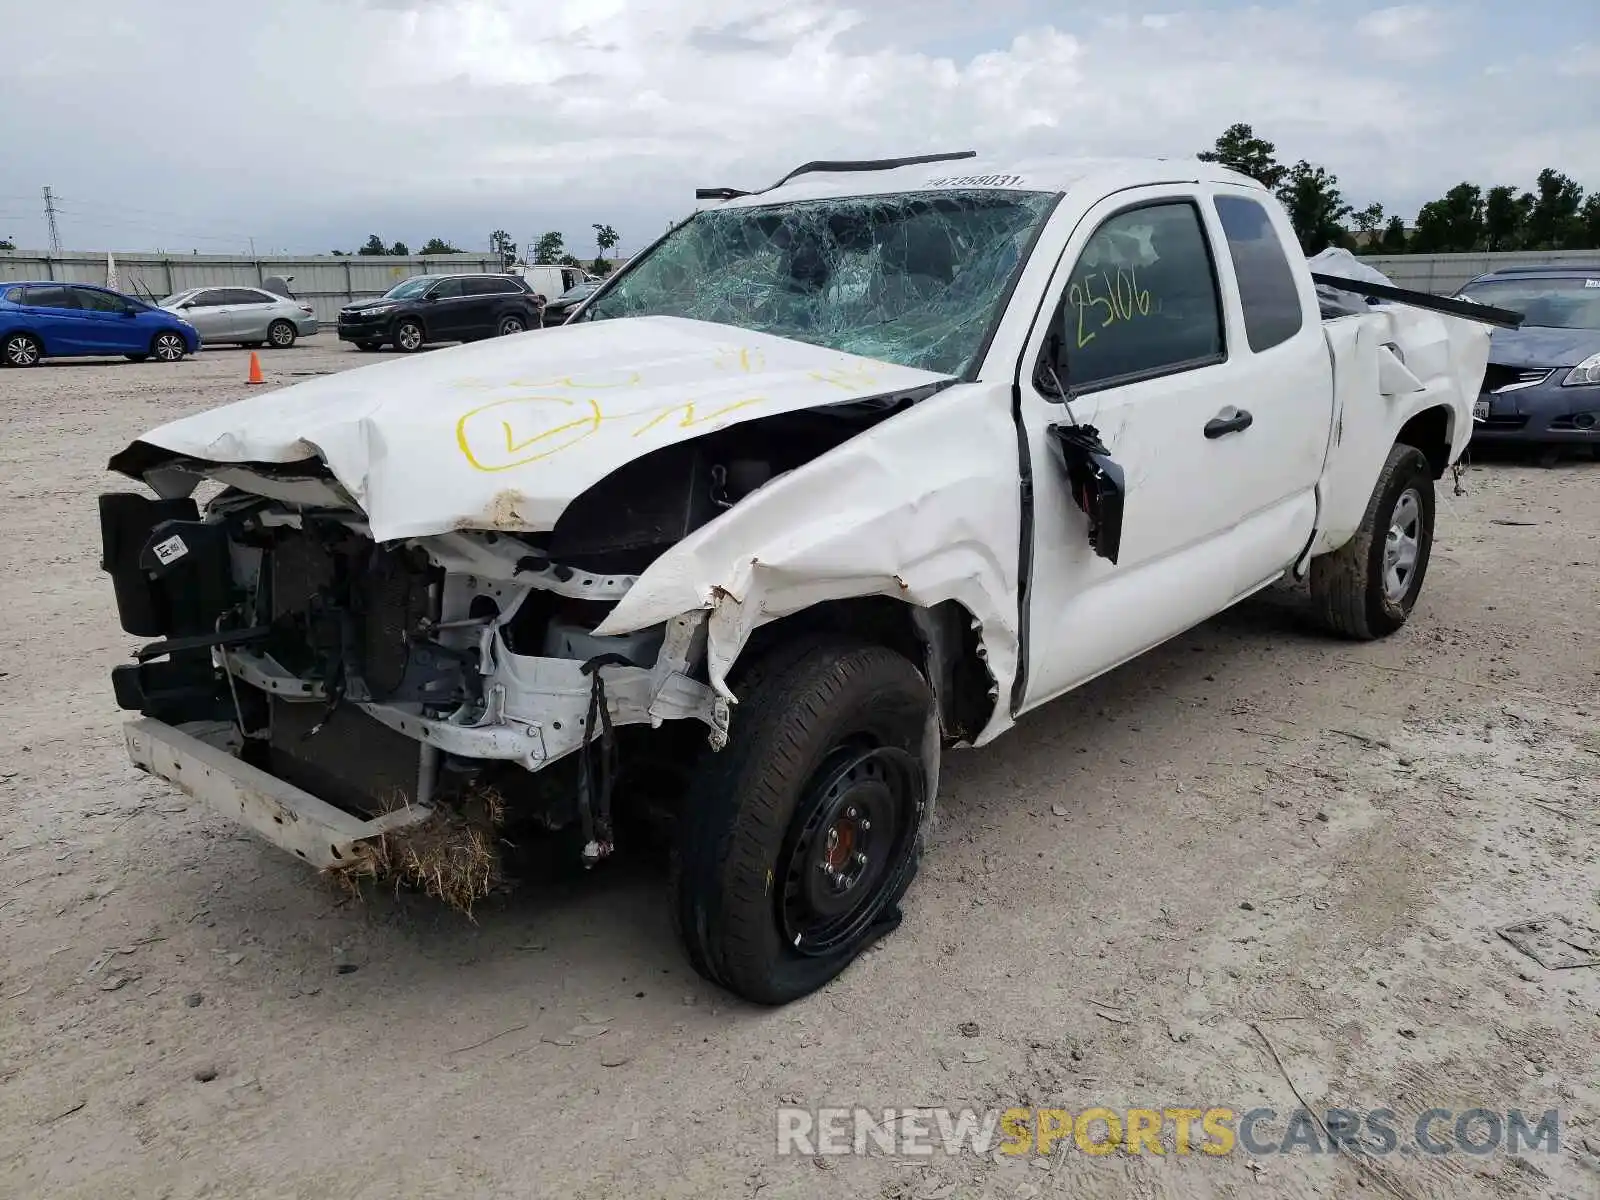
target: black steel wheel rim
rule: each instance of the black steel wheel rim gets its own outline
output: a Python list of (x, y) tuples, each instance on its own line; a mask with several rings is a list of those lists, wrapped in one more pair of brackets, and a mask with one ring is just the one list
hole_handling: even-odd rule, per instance
[(852, 943), (872, 924), (902, 881), (911, 860), (923, 805), (923, 777), (920, 762), (907, 752), (892, 747), (843, 746), (829, 755), (807, 785), (780, 856), (779, 924), (784, 939), (794, 951), (809, 956), (826, 955)]

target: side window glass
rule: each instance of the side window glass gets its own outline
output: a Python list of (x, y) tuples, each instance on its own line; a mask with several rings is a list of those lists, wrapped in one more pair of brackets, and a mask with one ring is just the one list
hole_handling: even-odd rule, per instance
[(1209, 249), (1196, 206), (1181, 200), (1134, 209), (1111, 217), (1097, 230), (1075, 264), (1056, 321), (1057, 358), (1066, 368), (1065, 384), (1076, 390), (1122, 379), (1219, 361), (1224, 352), (1219, 292)]
[(225, 293), (220, 289), (211, 289), (200, 292), (190, 301), (195, 308), (209, 307), (220, 307), (227, 303)]
[(75, 309), (77, 305), (67, 288), (58, 286), (51, 287), (31, 287), (26, 290), (27, 304), (36, 307), (59, 309)]
[(226, 289), (223, 293), (225, 297), (225, 303), (232, 305), (251, 305), (271, 303), (269, 297), (252, 289)]
[(77, 307), (86, 311), (108, 313), (121, 313), (125, 307), (124, 302), (111, 294), (87, 288), (72, 288), (77, 301)]
[(1304, 310), (1294, 277), (1280, 239), (1263, 205), (1248, 197), (1220, 195), (1215, 198), (1215, 206), (1224, 232), (1239, 288), (1248, 342), (1252, 351), (1259, 353), (1290, 339), (1301, 330)]
[(429, 293), (431, 298), (438, 300), (460, 297), (463, 293), (462, 280), (457, 278), (443, 280), (433, 286)]

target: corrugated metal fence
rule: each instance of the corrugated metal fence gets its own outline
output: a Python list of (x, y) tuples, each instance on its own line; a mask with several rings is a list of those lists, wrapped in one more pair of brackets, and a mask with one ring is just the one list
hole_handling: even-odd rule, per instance
[[(292, 292), (314, 304), (320, 320), (334, 322), (339, 307), (355, 299), (379, 295), (404, 278), (426, 272), (488, 272), (502, 269), (498, 260), (487, 255), (262, 257), (205, 255), (193, 256), (142, 253), (114, 254), (121, 289), (134, 295), (161, 297), (195, 286), (257, 285), (271, 275), (293, 277)], [(1571, 251), (1363, 256), (1363, 260), (1390, 277), (1397, 285), (1439, 294), (1451, 293), (1473, 276), (1497, 267), (1526, 264), (1600, 261), (1600, 251)], [(106, 254), (75, 252), (56, 257), (26, 251), (0, 253), (0, 280), (47, 279), (102, 284), (106, 282)]]
[[(119, 288), (128, 294), (159, 299), (187, 288), (202, 286), (258, 286), (269, 276), (293, 277), (289, 289), (315, 306), (319, 320), (334, 323), (339, 307), (355, 299), (380, 295), (398, 282), (413, 275), (432, 272), (485, 272), (502, 270), (501, 262), (491, 255), (381, 256), (318, 256), (298, 258), (201, 255), (196, 256), (114, 252)], [(107, 271), (107, 254), (74, 252), (55, 257), (33, 252), (0, 252), (0, 281), (51, 279), (72, 282), (105, 284)]]

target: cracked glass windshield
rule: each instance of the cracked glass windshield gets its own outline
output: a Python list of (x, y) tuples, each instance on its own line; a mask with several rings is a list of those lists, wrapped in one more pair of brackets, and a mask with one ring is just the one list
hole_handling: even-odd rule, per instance
[(665, 315), (720, 323), (800, 340), (901, 365), (959, 376), (973, 366), (1037, 228), (1057, 198), (1051, 193), (975, 189), (866, 196), (704, 211), (680, 228), (611, 287), (580, 319)]

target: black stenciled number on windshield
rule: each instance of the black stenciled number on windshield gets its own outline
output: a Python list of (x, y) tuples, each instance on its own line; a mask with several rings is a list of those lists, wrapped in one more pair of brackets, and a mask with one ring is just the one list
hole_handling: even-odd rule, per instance
[[(1097, 331), (1120, 321), (1127, 322), (1138, 316), (1148, 316), (1152, 309), (1152, 298), (1149, 290), (1140, 287), (1137, 278), (1137, 265), (1127, 268), (1117, 268), (1114, 279), (1108, 270), (1099, 272), (1098, 277), (1105, 287), (1106, 295), (1096, 295), (1094, 291), (1095, 275), (1088, 275), (1069, 287), (1068, 303), (1077, 309), (1077, 348), (1083, 348), (1097, 336)], [(1103, 305), (1106, 316), (1096, 324), (1086, 321), (1087, 313)]]

